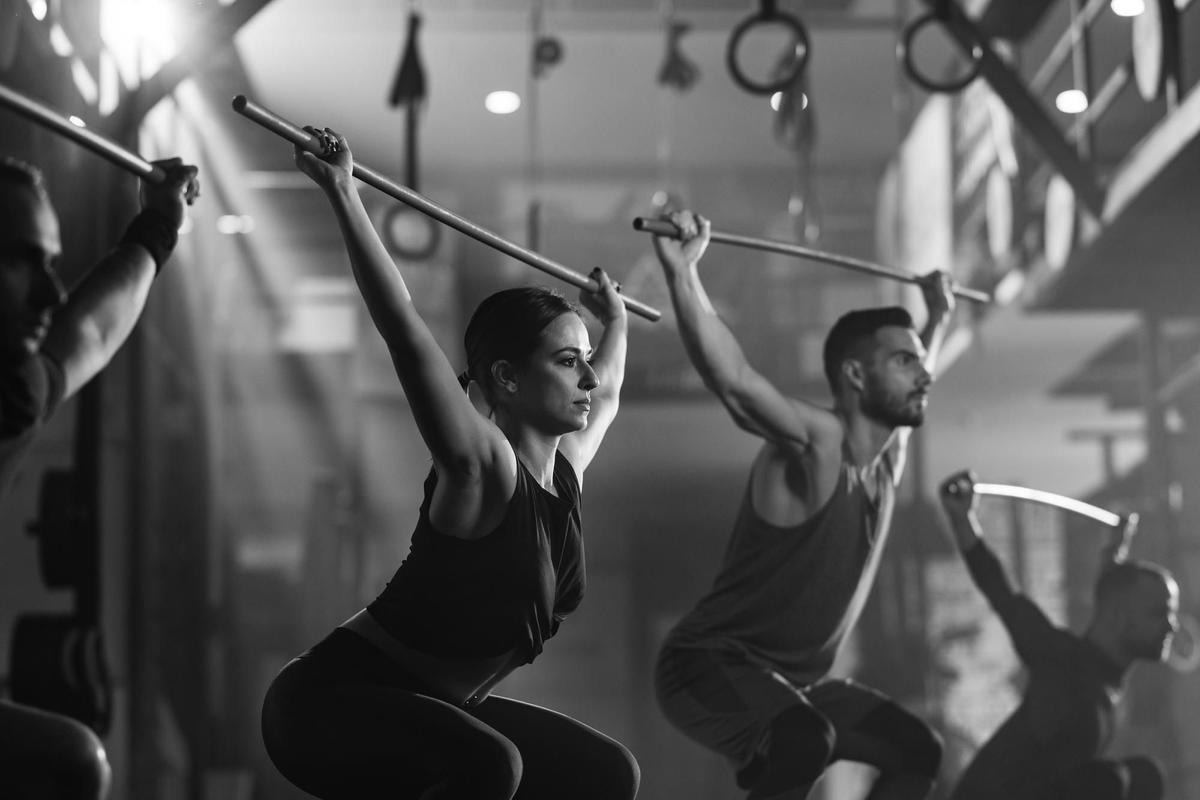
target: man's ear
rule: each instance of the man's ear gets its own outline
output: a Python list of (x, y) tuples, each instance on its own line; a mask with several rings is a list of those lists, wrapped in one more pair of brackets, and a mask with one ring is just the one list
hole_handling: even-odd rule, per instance
[(499, 391), (507, 395), (515, 394), (517, 390), (517, 380), (516, 371), (511, 363), (506, 360), (498, 360), (493, 362), (490, 369), (492, 377)]
[(860, 393), (864, 390), (865, 382), (865, 371), (862, 362), (856, 359), (849, 358), (842, 360), (841, 367), (841, 372), (849, 386)]

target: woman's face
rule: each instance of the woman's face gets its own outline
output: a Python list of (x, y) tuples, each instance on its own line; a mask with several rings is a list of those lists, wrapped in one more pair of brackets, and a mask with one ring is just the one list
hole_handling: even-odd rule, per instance
[(514, 372), (514, 391), (510, 394), (512, 410), (530, 425), (549, 435), (560, 435), (585, 429), (590, 411), (590, 393), (600, 384), (589, 362), (592, 353), (587, 328), (576, 313), (563, 313), (544, 328), (534, 350)]

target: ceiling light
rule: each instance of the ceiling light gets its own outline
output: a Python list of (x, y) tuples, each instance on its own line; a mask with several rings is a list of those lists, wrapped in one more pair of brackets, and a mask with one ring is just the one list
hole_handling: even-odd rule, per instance
[(122, 76), (128, 86), (133, 87), (141, 80), (156, 71), (160, 65), (177, 53), (177, 44), (174, 36), (175, 20), (166, 0), (105, 0), (101, 6), (100, 21), (101, 37), (115, 57)]
[[(775, 111), (779, 111), (783, 105), (784, 101), (784, 93), (780, 91), (771, 95), (770, 102), (771, 108)], [(798, 96), (799, 109), (803, 110), (807, 109), (809, 102), (807, 94), (801, 91)]]
[(218, 217), (216, 221), (216, 226), (219, 233), (229, 235), (246, 234), (251, 233), (254, 229), (254, 218), (248, 215), (242, 215), (226, 214)]
[(492, 113), (501, 115), (510, 114), (516, 111), (520, 108), (521, 102), (520, 96), (514, 92), (506, 90), (498, 90), (488, 94), (485, 100), (485, 108)]
[(1145, 10), (1145, 4), (1144, 0), (1111, 0), (1110, 8), (1116, 15), (1124, 17), (1133, 17), (1142, 14)]
[(1059, 111), (1069, 114), (1077, 114), (1082, 112), (1088, 108), (1088, 101), (1087, 97), (1081, 90), (1075, 89), (1069, 89), (1058, 94), (1055, 103)]
[(28, 0), (28, 4), (32, 13), (36, 20), (43, 21), (48, 13), (48, 4), (46, 0)]

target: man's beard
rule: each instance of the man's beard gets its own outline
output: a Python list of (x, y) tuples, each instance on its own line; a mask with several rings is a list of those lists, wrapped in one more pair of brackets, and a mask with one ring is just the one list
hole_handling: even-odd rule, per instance
[(863, 398), (863, 412), (867, 417), (890, 427), (920, 427), (924, 420), (924, 407), (919, 401), (917, 392), (906, 395), (887, 394), (868, 378)]

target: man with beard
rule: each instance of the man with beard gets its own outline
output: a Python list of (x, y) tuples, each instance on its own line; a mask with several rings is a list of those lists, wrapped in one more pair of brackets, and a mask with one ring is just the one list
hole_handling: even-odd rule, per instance
[(1127, 673), (1137, 660), (1161, 661), (1168, 655), (1178, 623), (1179, 589), (1169, 572), (1154, 564), (1124, 559), (1135, 522), (1116, 530), (1094, 593), (1094, 613), (1082, 637), (1054, 626), (1030, 599), (1013, 588), (1000, 563), (984, 541), (976, 511), (975, 479), (968, 471), (947, 478), (940, 493), (958, 549), (972, 577), (1008, 630), (1016, 651), (1029, 672), (1022, 703), (980, 750), (951, 795), (962, 800), (1160, 800), (1164, 793), (1163, 777), (1156, 763), (1148, 758), (1105, 759), (1101, 757), (1114, 734), (1116, 710)]
[(656, 691), (664, 715), (691, 738), (728, 758), (750, 800), (804, 799), (829, 762), (843, 759), (871, 764), (880, 772), (869, 797), (873, 800), (916, 800), (929, 794), (941, 761), (941, 741), (928, 726), (882, 694), (854, 682), (826, 677), (839, 647), (859, 615), (872, 584), (887, 533), (910, 429), (922, 424), (933, 365), (954, 304), (947, 275), (935, 272), (919, 280), (930, 320), (919, 337), (906, 310), (894, 306), (849, 312), (834, 324), (824, 346), (824, 369), (835, 399), (831, 409), (784, 395), (751, 367), (733, 335), (715, 313), (698, 276), (697, 265), (709, 241), (709, 221), (686, 211), (669, 215), (681, 232), (681, 240), (655, 239), (686, 350), (708, 388), (720, 399), (738, 426), (765, 441), (753, 464), (739, 515), (713, 587), (668, 635), (656, 666)]
[[(1, 494), (15, 473), (19, 460), (51, 413), (108, 364), (139, 318), (155, 276), (172, 251), (187, 203), (197, 196), (196, 168), (172, 159), (156, 162), (167, 174), (166, 182), (143, 188), (143, 211), (132, 221), (117, 246), (68, 294), (55, 269), (62, 250), (58, 220), (38, 169), (12, 158), (0, 158), (0, 481)], [(0, 797), (98, 799), (108, 794), (111, 777), (104, 747), (92, 731), (73, 719), (0, 699)]]

